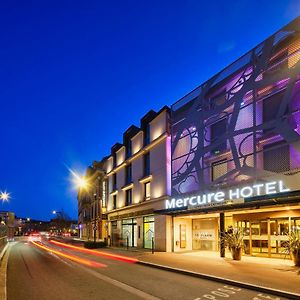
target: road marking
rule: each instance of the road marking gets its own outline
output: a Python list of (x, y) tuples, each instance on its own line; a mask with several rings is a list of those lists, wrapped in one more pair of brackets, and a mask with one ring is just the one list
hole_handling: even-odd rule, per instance
[(2, 257), (1, 263), (0, 266), (0, 299), (6, 300), (7, 298), (7, 268), (9, 255), (11, 246), (15, 244), (16, 243), (9, 244), (11, 243), (8, 243), (5, 249), (5, 252), (1, 253)]
[(78, 267), (90, 274), (96, 277), (101, 280), (113, 285), (139, 297), (143, 298), (141, 299), (152, 300), (161, 300), (161, 299), (131, 286), (119, 281), (102, 274), (81, 265), (78, 265)]
[[(233, 294), (235, 294), (238, 292), (245, 291), (240, 288), (233, 287), (225, 285), (221, 288), (218, 288), (207, 293), (202, 295), (203, 296), (193, 299), (196, 300), (202, 300), (204, 299), (217, 300), (221, 298), (231, 298), (232, 293)], [(276, 297), (275, 297), (261, 293), (260, 293), (250, 299), (255, 300), (262, 300), (266, 299), (275, 300), (279, 300), (282, 298)]]
[[(105, 275), (99, 273), (80, 264), (73, 261), (68, 261), (68, 265), (72, 264), (76, 266), (76, 268), (80, 268), (84, 271), (103, 281), (113, 285), (139, 297), (146, 300), (162, 300), (159, 298), (151, 295), (143, 291), (126, 284), (122, 282), (116, 280)], [(65, 259), (60, 258), (55, 255), (52, 255), (57, 258), (58, 258), (63, 261)]]

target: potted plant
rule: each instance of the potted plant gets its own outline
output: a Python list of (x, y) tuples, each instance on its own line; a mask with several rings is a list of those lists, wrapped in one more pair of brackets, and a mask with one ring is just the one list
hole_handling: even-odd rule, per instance
[(289, 238), (286, 244), (285, 245), (286, 252), (290, 254), (292, 258), (295, 265), (296, 266), (300, 266), (300, 230), (298, 229), (293, 229), (295, 230), (291, 230), (288, 234), (288, 238)]
[(244, 234), (242, 230), (238, 228), (234, 228), (230, 227), (231, 228), (228, 228), (227, 232), (225, 232), (223, 237), (224, 241), (225, 247), (228, 247), (231, 252), (233, 260), (241, 260), (242, 251), (244, 244), (243, 240), (244, 238)]

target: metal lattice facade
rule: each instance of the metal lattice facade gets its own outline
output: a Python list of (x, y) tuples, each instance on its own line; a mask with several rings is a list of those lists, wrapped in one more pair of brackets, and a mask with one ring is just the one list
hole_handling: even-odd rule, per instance
[(292, 183), (300, 172), (300, 32), (300, 18), (298, 18), (270, 37), (229, 66), (180, 100), (171, 107), (172, 157), (172, 196), (227, 187), (251, 181), (279, 179)]

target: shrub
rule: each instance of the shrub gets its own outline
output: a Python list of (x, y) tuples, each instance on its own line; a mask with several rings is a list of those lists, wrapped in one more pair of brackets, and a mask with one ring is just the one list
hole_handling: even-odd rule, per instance
[(84, 243), (84, 248), (93, 249), (99, 248), (103, 248), (107, 246), (105, 241), (99, 241), (95, 242), (91, 241), (87, 241), (85, 242)]

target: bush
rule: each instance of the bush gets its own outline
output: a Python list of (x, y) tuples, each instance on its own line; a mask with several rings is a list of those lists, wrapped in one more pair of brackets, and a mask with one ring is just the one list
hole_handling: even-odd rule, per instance
[(103, 248), (107, 246), (105, 241), (101, 241), (95, 242), (91, 241), (87, 241), (85, 242), (84, 243), (84, 248), (93, 249), (99, 248)]

